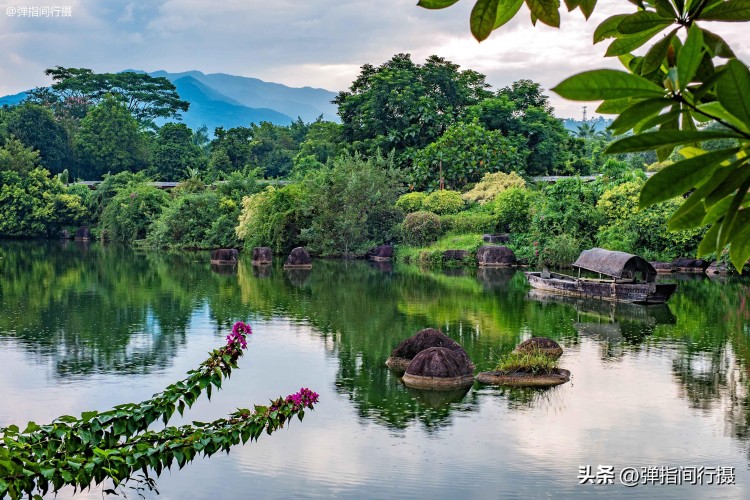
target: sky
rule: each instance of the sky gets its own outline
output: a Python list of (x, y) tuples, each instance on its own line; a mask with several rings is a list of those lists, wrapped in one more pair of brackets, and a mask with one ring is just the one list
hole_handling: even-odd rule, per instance
[[(190, 0), (19, 0), (0, 3), (0, 97), (50, 83), (43, 70), (55, 66), (86, 67), (98, 72), (113, 72), (125, 69), (218, 72), (258, 78), (297, 87), (310, 86), (337, 91), (347, 89), (363, 64), (380, 65), (396, 53), (410, 53), (417, 63), (434, 53), (462, 66), (484, 73), (493, 88), (501, 88), (523, 78), (532, 79), (548, 90), (567, 77), (580, 71), (605, 67), (619, 68), (618, 60), (603, 58), (607, 43), (592, 45), (592, 34), (597, 24), (613, 13), (631, 13), (635, 7), (624, 0), (603, 0), (587, 23), (579, 11), (563, 15), (561, 30), (542, 25), (532, 26), (525, 6), (516, 18), (480, 44), (469, 33), (469, 15), (474, 0), (463, 0), (450, 8), (438, 11), (417, 8), (415, 0), (225, 0), (221, 2)], [(728, 40), (741, 60), (750, 60), (750, 48), (740, 24), (716, 23), (708, 27)], [(582, 103), (566, 101), (547, 91), (558, 116), (580, 118)], [(19, 14), (54, 5), (62, 8), (59, 15), (50, 9), (51, 17), (23, 17)]]

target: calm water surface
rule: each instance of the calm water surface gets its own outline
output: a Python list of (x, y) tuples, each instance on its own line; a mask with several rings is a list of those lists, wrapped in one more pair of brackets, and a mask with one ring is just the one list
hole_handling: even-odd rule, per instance
[[(288, 498), (292, 497), (391, 498), (572, 498), (585, 497), (750, 498), (750, 399), (747, 380), (750, 357), (750, 281), (709, 279), (702, 276), (674, 276), (680, 287), (666, 307), (645, 308), (531, 295), (522, 273), (506, 270), (430, 273), (407, 267), (375, 266), (366, 262), (316, 261), (312, 271), (287, 272), (277, 266), (260, 273), (243, 260), (235, 272), (211, 269), (206, 253), (169, 255), (94, 244), (0, 242), (0, 426), (48, 421), (56, 417), (146, 399), (199, 364), (209, 350), (221, 344), (235, 320), (250, 320), (255, 332), (239, 368), (210, 403), (203, 399), (186, 414), (186, 420), (213, 420), (234, 411), (308, 386), (321, 394), (321, 403), (305, 420), (230, 453), (200, 460), (158, 478), (159, 498)], [(529, 336), (542, 335), (557, 339), (566, 350), (559, 363), (573, 373), (572, 382), (550, 390), (513, 390), (476, 386), (465, 393), (420, 392), (407, 389), (383, 365), (391, 350), (403, 339), (428, 326), (437, 326), (463, 345), (480, 370), (491, 369), (495, 359)], [(622, 486), (617, 476), (623, 467), (734, 467), (736, 484), (727, 486)], [(615, 485), (579, 485), (579, 466), (612, 465), (616, 472)], [(75, 498), (102, 498), (96, 488)]]

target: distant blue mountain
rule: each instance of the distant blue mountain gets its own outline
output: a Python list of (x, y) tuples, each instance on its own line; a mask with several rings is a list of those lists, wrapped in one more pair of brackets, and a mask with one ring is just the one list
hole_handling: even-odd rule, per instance
[[(172, 81), (182, 99), (189, 101), (190, 105), (188, 112), (182, 114), (182, 121), (194, 129), (206, 124), (211, 134), (216, 127), (222, 126), (228, 128), (266, 121), (279, 125), (287, 125), (299, 117), (306, 122), (310, 122), (322, 115), (325, 120), (339, 121), (336, 113), (337, 109), (331, 102), (337, 94), (327, 90), (308, 87), (294, 88), (253, 78), (218, 73), (208, 75), (198, 71), (190, 71), (179, 73), (170, 73), (163, 71), (148, 73), (156, 77), (164, 77)], [(27, 96), (26, 91), (15, 95), (0, 97), (0, 106), (18, 104)], [(130, 71), (142, 73), (144, 71), (127, 69)], [(159, 120), (157, 124), (163, 124), (165, 120)]]
[(327, 90), (308, 87), (296, 88), (252, 78), (219, 73), (211, 74), (205, 74), (199, 71), (191, 71), (180, 73), (170, 73), (162, 71), (148, 73), (156, 77), (165, 77), (174, 83), (181, 78), (190, 77), (217, 91), (234, 102), (252, 108), (265, 108), (272, 109), (289, 116), (295, 119), (299, 117), (306, 122), (314, 121), (317, 117), (322, 115), (325, 120), (338, 121), (337, 108), (331, 102), (337, 94)]
[(0, 107), (7, 105), (12, 106), (18, 104), (26, 98), (28, 92), (20, 92), (18, 94), (0, 97)]
[(252, 123), (258, 123), (266, 121), (279, 125), (288, 125), (293, 121), (291, 117), (272, 109), (264, 108), (251, 108), (243, 105), (190, 76), (185, 76), (172, 81), (176, 88), (181, 98), (190, 102), (190, 106), (187, 112), (182, 114), (182, 122), (194, 129), (206, 124), (210, 134), (218, 127), (230, 128), (240, 126), (248, 126)]

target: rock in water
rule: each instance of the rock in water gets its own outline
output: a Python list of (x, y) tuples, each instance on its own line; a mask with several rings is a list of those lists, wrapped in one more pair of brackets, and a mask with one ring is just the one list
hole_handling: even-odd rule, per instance
[(272, 252), (271, 248), (267, 247), (254, 247), (252, 253), (252, 265), (268, 265), (272, 263)]
[(312, 267), (312, 261), (310, 256), (306, 249), (302, 247), (297, 247), (292, 250), (289, 255), (284, 265), (284, 268), (293, 268), (308, 269)]

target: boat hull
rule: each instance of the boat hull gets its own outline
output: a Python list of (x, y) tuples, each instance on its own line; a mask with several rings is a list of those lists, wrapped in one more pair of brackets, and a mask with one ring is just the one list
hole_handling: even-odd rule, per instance
[(577, 279), (572, 277), (568, 279), (555, 277), (543, 278), (539, 272), (526, 272), (525, 274), (531, 286), (538, 289), (560, 294), (612, 301), (645, 304), (665, 303), (676, 290), (676, 284), (668, 283), (623, 283)]

